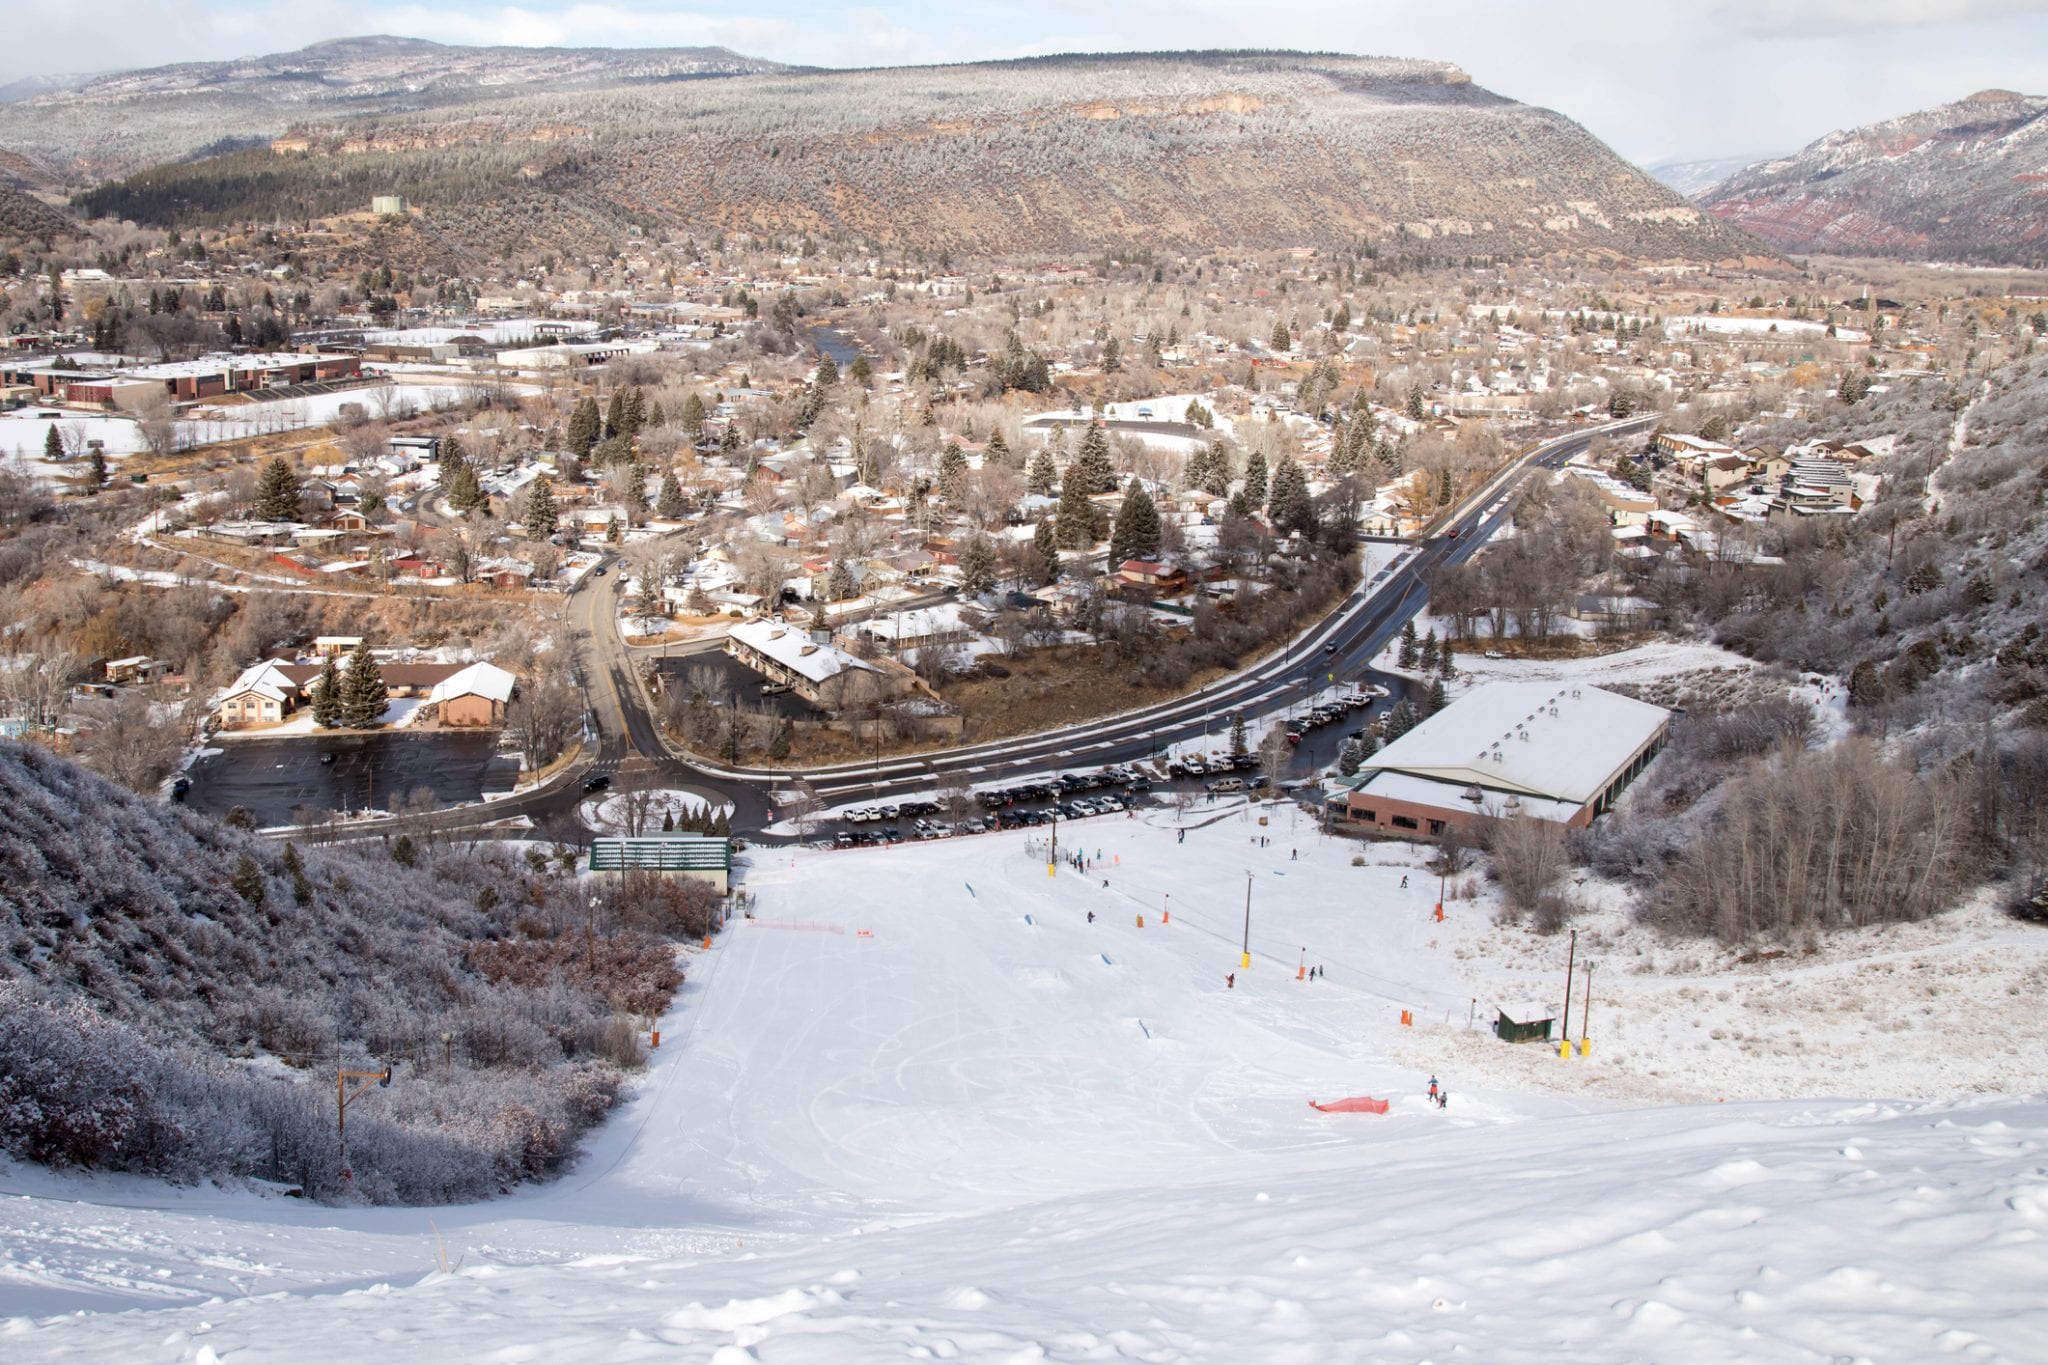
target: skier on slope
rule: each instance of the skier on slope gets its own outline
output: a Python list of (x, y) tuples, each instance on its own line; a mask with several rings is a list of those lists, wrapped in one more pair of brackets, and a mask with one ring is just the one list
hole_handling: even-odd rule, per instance
[(1439, 1087), (1437, 1079), (1432, 1075), (1428, 1084), (1428, 1092), (1429, 1098), (1433, 1101), (1437, 1098)]
[(1229, 989), (1234, 989), (1234, 973), (1230, 973), (1226, 975), (1226, 987)]

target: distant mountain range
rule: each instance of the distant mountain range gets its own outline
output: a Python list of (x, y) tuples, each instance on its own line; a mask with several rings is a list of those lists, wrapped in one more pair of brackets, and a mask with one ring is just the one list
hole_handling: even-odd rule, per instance
[(1776, 154), (1750, 154), (1702, 159), (1660, 161), (1644, 167), (1651, 176), (1684, 196), (1693, 197), (1713, 187), (1730, 176)]
[(941, 67), (830, 72), (781, 68), (713, 48), (663, 52), (452, 47), (382, 37), (330, 43), (282, 56), (110, 76), (0, 106), (0, 154), (43, 169), (47, 187), (96, 185), (83, 208), (157, 223), (315, 217), (363, 209), (373, 193), (404, 193), (421, 211), (410, 223), (422, 251), (452, 255), (621, 236), (632, 228), (809, 233), (938, 250), (1019, 253), (1128, 246), (1178, 250), (1384, 243), (1404, 251), (1456, 256), (1605, 252), (1618, 259), (1718, 260), (1759, 253), (1758, 245), (1645, 176), (1567, 118), (1484, 91), (1455, 67), (1431, 62), (1292, 53), (1185, 53), (1058, 57)]
[(1792, 156), (1757, 163), (1730, 176), (1699, 197), (1712, 214), (1787, 252), (1893, 256), (1989, 264), (2040, 265), (2048, 261), (2048, 117), (2048, 99), (1991, 89), (1947, 105), (1823, 137)]

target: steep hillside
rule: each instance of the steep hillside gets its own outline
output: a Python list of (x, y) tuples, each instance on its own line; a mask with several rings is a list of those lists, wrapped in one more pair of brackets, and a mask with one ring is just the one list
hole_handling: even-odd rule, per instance
[(81, 228), (72, 218), (20, 190), (0, 182), (0, 240), (15, 238), (51, 238), (79, 232)]
[(294, 52), (232, 61), (191, 63), (103, 75), (39, 92), (24, 88), (0, 104), (0, 149), (29, 158), (50, 185), (76, 186), (230, 146), (265, 143), (294, 122), (456, 106), (474, 108), (536, 89), (612, 88), (780, 70), (779, 64), (739, 56), (721, 48), (612, 50), (447, 46), (423, 40), (378, 36), (333, 40)]
[[(573, 879), (490, 854), (370, 847), (361, 852), (289, 849), (182, 809), (146, 801), (37, 747), (0, 742), (0, 1153), (47, 1163), (134, 1171), (184, 1180), (229, 1173), (289, 1182), (317, 1195), (343, 1194), (334, 1118), (334, 1066), (398, 1068), (398, 1082), (349, 1117), (353, 1193), (385, 1203), (473, 1199), (556, 1170), (613, 1100), (625, 1069), (641, 1060), (634, 1020), (662, 1009), (679, 980), (673, 947), (623, 919), (624, 903), (590, 911)], [(585, 942), (586, 917), (619, 930)]]
[(1701, 199), (1710, 212), (1784, 250), (2039, 266), (2048, 253), (2048, 99), (1992, 89), (1948, 105), (1824, 137), (1791, 157), (1759, 163), (1726, 179)]
[(1450, 254), (1608, 251), (1634, 257), (1721, 258), (1757, 248), (1633, 168), (1567, 118), (1492, 94), (1444, 64), (1338, 56), (1209, 53), (1071, 57), (936, 68), (790, 73), (697, 82), (548, 90), (494, 103), (344, 121), (308, 119), (271, 147), (154, 171), (83, 197), (87, 210), (160, 222), (336, 212), (359, 208), (373, 189), (405, 193), (433, 220), (504, 198), (511, 185), (668, 230), (835, 234), (925, 249), (1024, 254), (1133, 245), (1181, 250), (1387, 241)]

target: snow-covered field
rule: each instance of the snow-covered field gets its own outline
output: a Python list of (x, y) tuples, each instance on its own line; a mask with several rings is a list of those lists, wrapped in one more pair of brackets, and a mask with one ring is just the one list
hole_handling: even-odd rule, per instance
[[(669, 1359), (798, 1363), (910, 1359), (1200, 1361), (1875, 1361), (2048, 1359), (2048, 1312), (2038, 1291), (2048, 1213), (2048, 1102), (1989, 1093), (2033, 1083), (2022, 1065), (1941, 1095), (1936, 1077), (1893, 1068), (1901, 1032), (1837, 1017), (1808, 1037), (1844, 1065), (1784, 1073), (1800, 1098), (1668, 1106), (1655, 1064), (1699, 1066), (1690, 1019), (1747, 1018), (1746, 1033), (1784, 1036), (1834, 1009), (1825, 978), (1860, 970), (1847, 947), (1732, 974), (1727, 1000), (1676, 1000), (1675, 959), (1632, 973), (1619, 920), (1602, 920), (1591, 1057), (1569, 1061), (1466, 1029), (1469, 1000), (1537, 992), (1565, 945), (1491, 927), (1485, 900), (1454, 900), (1442, 925), (1416, 849), (1329, 840), (1280, 806), (1240, 810), (1178, 838), (1167, 816), (1089, 821), (1070, 832), (1096, 865), (1050, 877), (1024, 832), (839, 854), (757, 849), (747, 877), (755, 912), (699, 954), (640, 1091), (562, 1181), (490, 1204), (437, 1210), (324, 1209), (254, 1194), (0, 1169), (0, 1321), (6, 1359)], [(1856, 950), (1909, 975), (1885, 987), (1910, 1026), (1963, 1048), (1960, 1022), (2038, 1057), (2032, 999), (1970, 986), (1978, 1015), (1957, 1012), (1957, 991), (1916, 998), (1911, 972), (1945, 973), (1940, 925)], [(1306, 1103), (1358, 1094), (1391, 1098), (1388, 1115), (1321, 1114)], [(1967, 951), (2018, 963), (2027, 957), (1986, 918)], [(1248, 884), (1254, 967), (1237, 971)], [(1452, 1096), (1439, 1112), (1421, 1094), (1432, 1069)], [(1297, 981), (1304, 954), (1327, 978)]]

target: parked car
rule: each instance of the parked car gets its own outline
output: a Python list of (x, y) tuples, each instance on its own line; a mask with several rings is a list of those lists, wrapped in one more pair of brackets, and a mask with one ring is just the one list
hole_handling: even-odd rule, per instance
[(582, 791), (589, 793), (606, 790), (610, 787), (612, 779), (609, 775), (597, 774), (586, 779), (582, 784)]
[(1214, 780), (1206, 784), (1206, 790), (1213, 794), (1231, 794), (1246, 790), (1246, 784), (1244, 780), (1236, 777), (1229, 777)]

